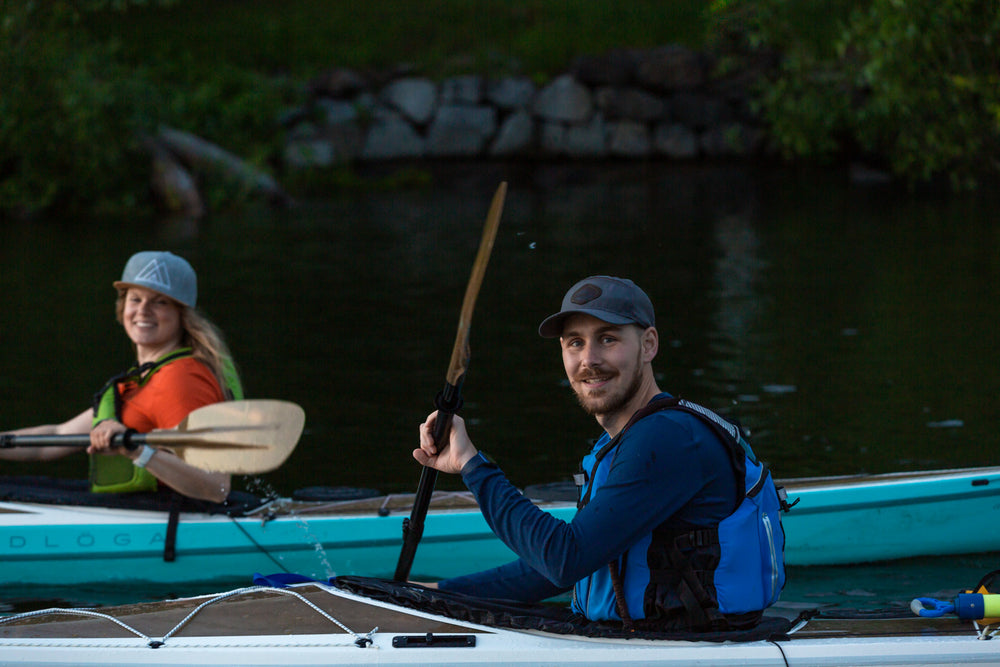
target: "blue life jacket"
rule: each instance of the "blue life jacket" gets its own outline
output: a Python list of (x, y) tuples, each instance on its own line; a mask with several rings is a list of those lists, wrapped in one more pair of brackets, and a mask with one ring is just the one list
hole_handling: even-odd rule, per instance
[[(591, 467), (587, 487), (582, 489), (579, 507), (583, 507), (606, 479), (623, 433), (637, 420), (664, 409), (682, 410), (701, 419), (727, 447), (738, 486), (735, 510), (715, 527), (680, 531), (663, 523), (605, 569), (599, 570), (576, 584), (573, 607), (592, 620), (622, 620), (628, 625), (652, 629), (722, 630), (751, 627), (760, 621), (763, 610), (777, 601), (785, 581), (783, 554), (784, 538), (779, 511), (787, 509), (782, 490), (777, 489), (766, 467), (758, 460), (739, 427), (702, 406), (675, 397), (661, 397), (636, 412), (622, 431), (594, 454), (586, 456), (583, 464)], [(642, 610), (642, 615), (633, 620), (629, 611)]]

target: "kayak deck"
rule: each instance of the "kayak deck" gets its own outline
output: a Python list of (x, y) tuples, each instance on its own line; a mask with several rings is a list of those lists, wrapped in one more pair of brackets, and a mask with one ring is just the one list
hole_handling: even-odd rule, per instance
[[(12, 622), (0, 622), (0, 638), (125, 638), (138, 636), (123, 626), (128, 625), (147, 637), (208, 637), (212, 636), (247, 637), (278, 634), (293, 635), (311, 635), (365, 633), (377, 627), (381, 633), (489, 633), (489, 629), (471, 623), (418, 612), (364, 598), (341, 594), (331, 595), (331, 587), (318, 583), (298, 585), (288, 589), (261, 587), (250, 587), (216, 595), (86, 610), (44, 610), (23, 615)], [(853, 638), (899, 636), (974, 636), (970, 624), (953, 617), (927, 618), (906, 614), (904, 609), (897, 612), (858, 612), (853, 616), (821, 615), (811, 618), (802, 617), (798, 627), (791, 633), (796, 638)], [(80, 618), (79, 611), (89, 615)]]
[(648, 667), (670, 665), (756, 665), (760, 667), (855, 665), (927, 665), (996, 664), (1000, 654), (1000, 644), (978, 641), (973, 627), (956, 619), (905, 617), (878, 619), (813, 618), (794, 625), (789, 619), (777, 619), (784, 631), (746, 641), (701, 641), (698, 635), (668, 639), (632, 638), (627, 636), (591, 637), (489, 626), (363, 596), (321, 584), (301, 584), (289, 589), (243, 589), (219, 595), (100, 609), (101, 618), (64, 615), (62, 611), (17, 618), (0, 624), (0, 651), (5, 665), (177, 665), (357, 665), (380, 664), (409, 665), (585, 665), (595, 667), (610, 664)]
[[(179, 637), (201, 637), (212, 636), (245, 637), (273, 634), (315, 635), (330, 634), (348, 634), (346, 630), (316, 610), (321, 610), (348, 628), (365, 633), (376, 627), (385, 632), (418, 633), (444, 633), (469, 632), (468, 628), (437, 619), (430, 620), (416, 615), (331, 595), (316, 584), (294, 590), (295, 596), (282, 589), (238, 589), (246, 592), (221, 599), (202, 608), (193, 619), (170, 636)], [(216, 598), (209, 596), (152, 603), (142, 603), (99, 609), (100, 616), (83, 617), (56, 612), (30, 616), (21, 621), (0, 624), (0, 637), (39, 638), (129, 638), (137, 635), (105, 617), (113, 618), (149, 637), (162, 637), (176, 628), (201, 605)]]

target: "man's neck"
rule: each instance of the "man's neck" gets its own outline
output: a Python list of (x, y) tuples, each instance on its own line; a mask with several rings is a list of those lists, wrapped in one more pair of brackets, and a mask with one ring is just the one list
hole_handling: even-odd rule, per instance
[(658, 394), (662, 393), (654, 379), (650, 378), (644, 383), (636, 393), (621, 410), (612, 413), (595, 416), (597, 421), (610, 437), (616, 436), (625, 426), (634, 413), (643, 407)]

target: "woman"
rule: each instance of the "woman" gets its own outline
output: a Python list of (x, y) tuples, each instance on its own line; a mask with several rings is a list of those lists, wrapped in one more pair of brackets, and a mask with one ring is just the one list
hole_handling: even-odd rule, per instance
[[(126, 263), (121, 280), (113, 283), (118, 292), (116, 315), (134, 346), (137, 364), (125, 372), (112, 378), (95, 396), (92, 407), (63, 423), (25, 428), (10, 432), (17, 435), (90, 434), (89, 448), (91, 489), (96, 492), (131, 492), (156, 490), (159, 481), (187, 497), (222, 503), (230, 493), (231, 481), (229, 474), (207, 472), (188, 464), (168, 449), (145, 445), (132, 451), (111, 446), (113, 435), (132, 429), (140, 433), (176, 427), (188, 413), (202, 406), (229, 399), (242, 399), (241, 385), (220, 331), (195, 309), (197, 294), (196, 273), (185, 259), (168, 252), (148, 251), (135, 254)], [(0, 450), (0, 457), (12, 460), (52, 460), (80, 450), (72, 446)]]

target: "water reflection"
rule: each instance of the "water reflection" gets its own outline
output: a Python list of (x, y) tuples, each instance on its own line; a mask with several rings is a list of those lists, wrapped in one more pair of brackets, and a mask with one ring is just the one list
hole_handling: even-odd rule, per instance
[[(853, 189), (834, 172), (795, 174), (730, 166), (461, 166), (437, 174), (433, 188), (337, 195), (284, 210), (261, 208), (210, 216), (197, 226), (141, 220), (14, 223), (0, 227), (0, 285), (6, 304), (0, 311), (1, 392), (4, 426), (46, 422), (76, 414), (106, 377), (128, 362), (129, 351), (113, 319), (111, 282), (123, 259), (139, 248), (166, 248), (189, 257), (199, 272), (204, 310), (225, 329), (252, 396), (291, 399), (307, 409), (307, 433), (289, 463), (266, 480), (280, 491), (327, 483), (405, 492), (415, 487), (418, 470), (410, 458), (416, 431), (444, 380), (461, 301), (490, 199), (500, 179), (511, 182), (503, 219), (475, 315), (465, 409), (477, 443), (492, 453), (517, 483), (525, 485), (568, 478), (598, 427), (579, 410), (565, 385), (555, 343), (538, 338), (536, 324), (557, 306), (567, 286), (593, 272), (629, 276), (651, 293), (664, 346), (655, 365), (662, 387), (740, 418), (779, 477), (995, 463), (991, 438), (1000, 390), (1000, 354), (993, 316), (1000, 276), (995, 194), (932, 200), (894, 191)], [(46, 469), (69, 475), (84, 474), (79, 460)]]
[(713, 284), (708, 294), (717, 304), (711, 320), (712, 328), (708, 333), (713, 356), (709, 361), (716, 394), (720, 396), (734, 396), (741, 403), (756, 403), (760, 398), (754, 393), (736, 393), (739, 383), (747, 374), (747, 358), (744, 350), (755, 343), (753, 339), (762, 312), (757, 281), (764, 264), (759, 254), (759, 240), (753, 226), (751, 213), (728, 215), (716, 222), (714, 236), (719, 255), (714, 261)]

